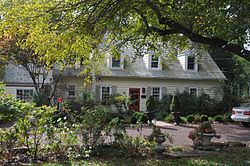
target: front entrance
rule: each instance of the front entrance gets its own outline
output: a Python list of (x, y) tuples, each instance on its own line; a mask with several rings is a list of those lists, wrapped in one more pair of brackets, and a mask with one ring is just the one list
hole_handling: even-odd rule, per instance
[(139, 112), (140, 110), (140, 88), (130, 88), (129, 91), (129, 95), (131, 99), (131, 104), (129, 104), (129, 109), (135, 111)]

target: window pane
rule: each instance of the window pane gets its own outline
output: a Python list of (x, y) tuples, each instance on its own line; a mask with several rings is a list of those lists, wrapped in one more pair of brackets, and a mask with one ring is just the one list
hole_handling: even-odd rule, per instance
[(16, 96), (18, 99), (25, 100), (29, 101), (32, 100), (33, 96), (33, 90), (31, 89), (17, 89)]
[(159, 57), (152, 55), (151, 58), (151, 68), (159, 68)]
[(68, 95), (72, 97), (76, 96), (75, 95), (76, 86), (74, 85), (69, 85), (68, 88), (69, 88)]
[(121, 62), (120, 58), (118, 59), (112, 58), (112, 67), (115, 67), (120, 68), (120, 60)]
[(190, 94), (193, 95), (197, 95), (197, 89), (195, 88), (190, 88)]
[(107, 99), (109, 98), (110, 94), (110, 87), (102, 87), (102, 100)]
[(195, 68), (195, 57), (189, 56), (188, 59), (187, 69), (190, 70), (194, 70)]
[(152, 91), (152, 95), (155, 100), (159, 100), (160, 98), (160, 88), (153, 88)]

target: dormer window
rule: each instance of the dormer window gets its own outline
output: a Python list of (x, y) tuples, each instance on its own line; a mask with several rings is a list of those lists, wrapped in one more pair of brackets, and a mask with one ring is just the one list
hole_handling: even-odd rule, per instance
[(121, 56), (117, 57), (115, 57), (111, 56), (110, 61), (110, 67), (113, 69), (122, 69), (124, 65), (123, 64), (123, 58)]
[(195, 70), (195, 57), (191, 56), (188, 57), (187, 68), (189, 70)]
[(117, 59), (113, 57), (112, 58), (112, 68), (120, 68), (121, 66), (121, 59), (119, 59), (121, 58)]
[(196, 61), (196, 57), (194, 56), (187, 56), (186, 61), (186, 70), (189, 71), (198, 71), (198, 63)]
[(150, 65), (151, 69), (159, 69), (160, 67), (160, 58), (158, 56), (152, 55), (151, 58)]

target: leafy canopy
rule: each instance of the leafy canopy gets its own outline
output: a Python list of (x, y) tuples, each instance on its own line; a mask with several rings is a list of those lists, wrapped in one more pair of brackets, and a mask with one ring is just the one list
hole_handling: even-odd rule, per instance
[[(167, 48), (170, 53), (174, 54), (189, 46), (190, 41), (221, 48), (238, 55), (250, 61), (250, 52), (242, 46), (247, 43), (247, 31), (249, 31), (250, 21), (250, 17), (248, 12), (250, 7), (250, 1), (246, 0), (224, 0), (220, 1), (202, 0), (197, 1), (191, 0), (84, 0), (5, 0), (0, 4), (0, 9), (2, 17), (1, 32), (3, 36), (7, 37), (20, 36), (19, 44), (23, 47), (27, 47), (31, 48), (44, 59), (49, 63), (58, 61), (63, 64), (70, 62), (74, 64), (76, 60), (86, 66), (92, 66), (102, 59), (107, 48), (111, 52), (116, 54), (121, 46), (126, 47), (128, 43), (133, 45), (138, 56), (148, 51), (153, 50), (162, 53)], [(24, 40), (20, 37), (24, 35), (28, 36)]]

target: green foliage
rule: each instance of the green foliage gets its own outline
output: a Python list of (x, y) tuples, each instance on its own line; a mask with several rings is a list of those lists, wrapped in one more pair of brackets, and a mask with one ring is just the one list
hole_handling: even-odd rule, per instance
[(201, 115), (200, 118), (201, 122), (209, 121), (208, 120), (208, 116), (206, 115)]
[(13, 122), (17, 120), (27, 112), (33, 107), (33, 104), (28, 102), (26, 103), (13, 97), (13, 96), (5, 94), (3, 94), (3, 87), (0, 87), (0, 123), (4, 123)]
[(167, 115), (164, 119), (166, 122), (170, 123), (174, 122), (174, 118), (173, 113), (172, 115), (171, 113)]
[(139, 123), (147, 123), (147, 119), (148, 121), (146, 114), (141, 112), (134, 112), (132, 116), (130, 121), (132, 124)]
[(192, 115), (188, 115), (187, 117), (187, 121), (188, 123), (192, 123), (195, 119), (196, 118)]
[(223, 122), (223, 117), (221, 115), (217, 115), (214, 117), (214, 121), (219, 122)]
[(149, 141), (140, 137), (136, 137), (134, 138), (126, 134), (123, 134), (120, 138), (116, 143), (123, 152), (126, 157), (152, 157), (153, 153), (153, 149), (155, 148), (156, 144), (154, 141), (152, 142)]
[(197, 123), (201, 122), (201, 118), (199, 117), (202, 117), (198, 114), (197, 114), (195, 115), (194, 116), (194, 122)]
[[(44, 106), (40, 106), (42, 107), (31, 107), (32, 110), (30, 112), (26, 112), (26, 113), (23, 117), (18, 120), (16, 126), (20, 135), (19, 138), (20, 144), (24, 145), (28, 148), (30, 155), (34, 157), (36, 159), (40, 151), (40, 147), (43, 143), (42, 144), (42, 139), (49, 136), (49, 130), (51, 129), (52, 125), (52, 116), (56, 110), (50, 107)], [(47, 134), (46, 136), (46, 132), (48, 132)]]
[(170, 111), (173, 112), (179, 112), (180, 110), (180, 103), (178, 95), (174, 95), (172, 98), (171, 104), (170, 107)]

